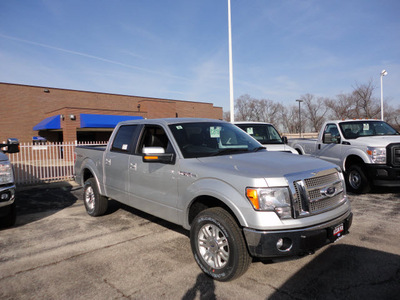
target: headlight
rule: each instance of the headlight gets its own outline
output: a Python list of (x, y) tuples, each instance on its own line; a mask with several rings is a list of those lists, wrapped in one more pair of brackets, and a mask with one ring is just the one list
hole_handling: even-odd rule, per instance
[(372, 163), (379, 164), (385, 164), (386, 162), (386, 148), (371, 147), (367, 147), (367, 154), (369, 155), (372, 162)]
[(255, 209), (261, 211), (274, 211), (282, 219), (291, 218), (290, 194), (288, 188), (246, 188), (246, 195), (249, 200)]
[(0, 184), (4, 184), (13, 183), (13, 173), (11, 164), (8, 160), (7, 162), (0, 162)]

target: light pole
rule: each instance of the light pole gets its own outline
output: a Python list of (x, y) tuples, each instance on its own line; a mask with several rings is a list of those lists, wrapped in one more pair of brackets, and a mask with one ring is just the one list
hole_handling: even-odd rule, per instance
[(231, 4), (230, 0), (228, 0), (228, 19), (229, 49), (229, 74), (230, 94), (230, 122), (233, 123), (234, 121), (234, 105), (233, 86), (233, 73), (232, 52), (232, 43), (231, 22)]
[(383, 109), (383, 76), (386, 76), (388, 74), (386, 70), (382, 70), (382, 72), (380, 74), (381, 90), (381, 118), (382, 122), (384, 118)]
[(303, 100), (299, 99), (295, 100), (299, 103), (299, 135), (301, 139), (301, 130), (302, 132), (301, 127), (301, 102), (303, 102)]

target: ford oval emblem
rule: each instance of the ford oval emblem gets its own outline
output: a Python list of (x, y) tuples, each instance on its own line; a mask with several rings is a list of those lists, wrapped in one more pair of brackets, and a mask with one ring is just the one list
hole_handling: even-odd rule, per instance
[(320, 190), (321, 194), (326, 196), (329, 197), (333, 197), (336, 193), (336, 188), (333, 186), (326, 188)]

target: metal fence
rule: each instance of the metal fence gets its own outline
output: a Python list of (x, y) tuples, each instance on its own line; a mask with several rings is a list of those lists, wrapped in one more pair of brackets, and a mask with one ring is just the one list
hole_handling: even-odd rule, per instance
[(25, 185), (73, 180), (74, 173), (75, 151), (76, 146), (83, 145), (106, 145), (107, 142), (79, 142), (73, 142), (36, 144), (32, 143), (20, 143), (20, 153), (9, 154), (10, 160), (13, 166), (16, 185)]

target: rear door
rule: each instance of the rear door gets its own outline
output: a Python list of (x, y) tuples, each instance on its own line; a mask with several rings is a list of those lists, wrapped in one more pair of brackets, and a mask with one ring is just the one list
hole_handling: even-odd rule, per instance
[(104, 164), (105, 184), (106, 192), (109, 197), (125, 203), (127, 203), (129, 199), (129, 165), (130, 157), (134, 149), (135, 140), (137, 132), (138, 125), (124, 125), (119, 127), (109, 151), (105, 155)]

